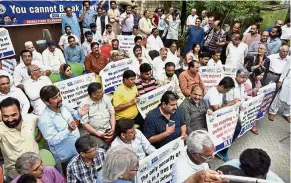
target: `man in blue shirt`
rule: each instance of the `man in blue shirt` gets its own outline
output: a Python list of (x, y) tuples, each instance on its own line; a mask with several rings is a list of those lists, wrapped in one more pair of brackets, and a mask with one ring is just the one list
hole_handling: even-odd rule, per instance
[(186, 124), (181, 111), (177, 107), (177, 101), (179, 97), (171, 91), (166, 91), (162, 97), (160, 105), (148, 113), (145, 119), (143, 132), (145, 136), (149, 141), (155, 148), (159, 148), (168, 143), (180, 137), (186, 141), (187, 136), (186, 131)]
[(75, 38), (76, 37), (70, 36), (68, 38), (69, 46), (66, 48), (65, 48), (64, 52), (66, 63), (76, 62), (81, 64), (84, 65), (85, 55), (83, 51), (80, 46), (76, 45)]
[(97, 13), (94, 9), (90, 9), (90, 1), (83, 1), (82, 4), (83, 4), (83, 8), (80, 12), (80, 15), (79, 20), (82, 22), (83, 34), (87, 31), (90, 31), (90, 25), (91, 23), (95, 23), (95, 18), (96, 20)]
[(78, 19), (75, 14), (72, 13), (72, 8), (70, 7), (65, 7), (66, 17), (65, 15), (62, 19), (62, 34), (63, 34), (67, 33), (65, 32), (65, 28), (66, 26), (70, 26), (72, 31), (72, 34), (76, 35), (79, 39), (80, 40), (81, 31), (80, 28), (79, 24)]
[(282, 45), (282, 41), (280, 39), (282, 32), (282, 30), (280, 26), (277, 26), (273, 27), (270, 33), (270, 37), (268, 38), (267, 43), (268, 55), (270, 55), (278, 53), (280, 48)]
[[(49, 85), (42, 88), (40, 92), (40, 96), (42, 101), (47, 105), (41, 116), (38, 122), (38, 126), (43, 136), (46, 140), (53, 155), (57, 163), (57, 169), (62, 173), (61, 163), (65, 168), (73, 156), (77, 154), (77, 152), (74, 146), (75, 142), (80, 136), (80, 134), (73, 116), (77, 119), (80, 119), (80, 115), (82, 115), (89, 111), (86, 110), (82, 111), (83, 110), (74, 111), (76, 110), (71, 110), (62, 104), (62, 98), (59, 89), (53, 85)], [(87, 105), (84, 109), (89, 107)]]

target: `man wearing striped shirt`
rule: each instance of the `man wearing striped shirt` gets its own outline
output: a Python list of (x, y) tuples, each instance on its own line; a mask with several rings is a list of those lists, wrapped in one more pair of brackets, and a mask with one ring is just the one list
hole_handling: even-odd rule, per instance
[(138, 94), (141, 95), (142, 95), (151, 91), (157, 88), (158, 88), (158, 84), (156, 80), (152, 76), (152, 70), (151, 66), (147, 63), (144, 63), (140, 65), (140, 76), (137, 81), (136, 84), (138, 90)]

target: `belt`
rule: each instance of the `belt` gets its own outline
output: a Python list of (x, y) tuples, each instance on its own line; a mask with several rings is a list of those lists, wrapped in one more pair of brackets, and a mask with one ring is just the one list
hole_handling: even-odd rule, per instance
[(269, 70), (269, 74), (270, 73), (274, 75), (280, 76), (281, 74), (276, 73)]
[(87, 27), (82, 26), (82, 28), (86, 28), (89, 29), (91, 28), (87, 26)]

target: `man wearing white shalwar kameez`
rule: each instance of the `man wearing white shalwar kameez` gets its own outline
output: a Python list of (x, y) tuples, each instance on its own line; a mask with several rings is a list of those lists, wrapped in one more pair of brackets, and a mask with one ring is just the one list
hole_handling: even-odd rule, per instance
[(281, 90), (276, 94), (275, 98), (270, 107), (269, 112), (269, 120), (273, 121), (275, 116), (279, 109), (282, 105), (284, 106), (283, 117), (285, 119), (290, 123), (290, 113), (291, 115), (290, 108), (291, 101), (290, 94), (291, 88), (290, 84), (291, 80), (290, 65), (290, 60), (288, 60), (288, 62), (286, 64), (287, 67), (285, 67), (280, 77), (278, 84), (280, 86), (282, 86)]

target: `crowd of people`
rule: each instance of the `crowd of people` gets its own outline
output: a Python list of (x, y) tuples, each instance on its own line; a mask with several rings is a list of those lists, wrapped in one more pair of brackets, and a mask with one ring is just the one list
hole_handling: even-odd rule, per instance
[[(110, 1), (110, 7), (108, 11), (99, 6), (95, 11), (91, 6), (89, 1), (83, 1), (83, 8), (78, 18), (70, 6), (65, 8), (66, 15), (62, 18), (62, 35), (57, 43), (53, 40), (47, 42), (47, 47), (42, 53), (38, 53), (31, 41), (25, 42), (19, 61), (12, 76), (3, 69), (0, 73), (0, 107), (2, 119), (0, 130), (0, 146), (4, 161), (4, 169), (7, 182), (20, 183), (32, 182), (55, 183), (73, 183), (80, 182), (89, 183), (102, 182), (121, 183), (132, 182), (139, 168), (138, 162), (161, 147), (178, 138), (185, 140), (186, 148), (177, 159), (172, 169), (172, 183), (213, 182), (229, 182), (219, 177), (220, 173), (258, 178), (279, 182), (284, 182), (270, 168), (271, 159), (263, 149), (245, 149), (237, 159), (228, 160), (228, 148), (218, 152), (217, 156), (226, 162), (215, 171), (211, 170), (207, 162), (214, 158), (215, 146), (207, 129), (206, 116), (222, 108), (242, 102), (257, 95), (260, 88), (273, 82), (277, 84), (277, 90), (269, 110), (268, 119), (273, 121), (280, 107), (284, 107), (283, 118), (290, 123), (290, 49), (287, 44), (290, 37), (290, 18), (284, 26), (282, 20), (276, 20), (275, 25), (260, 33), (260, 24), (263, 20), (259, 18), (243, 34), (241, 24), (237, 21), (228, 32), (222, 29), (222, 22), (204, 10), (200, 17), (193, 8), (187, 20), (186, 44), (183, 51), (178, 45), (179, 33), (181, 21), (179, 13), (173, 6), (164, 14), (163, 8), (157, 8), (155, 12), (145, 10), (141, 16), (138, 12), (138, 6), (127, 6), (124, 13), (120, 13), (115, 1)], [(99, 73), (108, 63), (117, 61), (131, 57), (134, 70), (124, 70), (121, 85), (116, 88), (112, 96), (104, 94), (102, 82), (91, 82), (87, 88), (88, 96), (82, 100), (78, 108), (74, 109), (64, 105), (61, 92), (52, 82), (50, 78), (51, 74), (59, 74), (61, 81), (79, 76), (72, 71), (72, 64), (80, 64), (85, 73)], [(199, 73), (199, 68), (205, 66), (220, 67), (224, 65), (231, 66), (237, 69), (235, 78), (226, 76), (218, 84), (207, 91)], [(138, 97), (169, 83), (173, 87), (162, 95), (159, 105), (143, 118), (137, 107)], [(133, 50), (128, 52), (120, 48), (117, 35), (135, 36)], [(237, 121), (232, 142), (237, 138), (241, 130), (241, 122)], [(259, 134), (255, 123), (251, 131), (255, 134)], [(43, 148), (43, 144), (48, 144), (48, 151)]]

